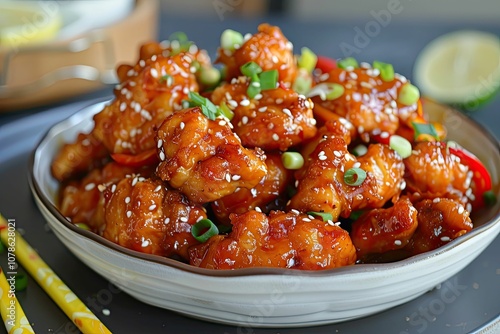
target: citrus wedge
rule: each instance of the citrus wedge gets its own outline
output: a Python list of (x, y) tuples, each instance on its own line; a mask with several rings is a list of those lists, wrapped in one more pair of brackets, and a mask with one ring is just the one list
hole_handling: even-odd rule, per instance
[(434, 99), (442, 103), (451, 104), (468, 111), (472, 111), (477, 109), (492, 98), (498, 92), (500, 85), (500, 39), (495, 35), (481, 31), (465, 30), (443, 35), (434, 40), (425, 47), (418, 56), (414, 68), (414, 78), (423, 95)]
[(0, 47), (18, 47), (35, 43), (41, 43), (53, 39), (57, 34), (61, 26), (62, 20), (58, 8), (54, 8), (50, 4), (45, 6), (45, 2), (35, 2), (23, 3), (7, 1), (8, 2), (0, 2)]

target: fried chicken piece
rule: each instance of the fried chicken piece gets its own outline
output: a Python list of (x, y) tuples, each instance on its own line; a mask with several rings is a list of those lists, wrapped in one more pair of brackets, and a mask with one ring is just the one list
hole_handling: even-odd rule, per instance
[(219, 105), (225, 102), (234, 112), (234, 116), (231, 121), (235, 131), (241, 139), (244, 147), (259, 147), (265, 150), (272, 150), (277, 149), (284, 151), (290, 147), (301, 143), (305, 140), (312, 137), (316, 134), (316, 121), (313, 116), (312, 107), (312, 102), (292, 90), (279, 87), (275, 89), (262, 91), (259, 98), (250, 99), (247, 95), (247, 90), (250, 80), (245, 77), (241, 77), (232, 83), (226, 83), (215, 89), (212, 95), (212, 103)]
[(211, 120), (204, 115), (199, 107), (196, 107), (177, 112), (166, 118), (158, 130), (156, 139), (159, 152), (160, 163), (157, 169), (157, 175), (163, 180), (169, 183), (172, 187), (181, 191), (191, 200), (196, 203), (204, 203), (216, 200), (232, 193), (238, 188), (253, 188), (260, 182), (267, 172), (264, 155), (261, 149), (252, 150), (243, 147), (239, 139), (232, 131), (229, 123), (222, 118)]
[(330, 119), (322, 126), (318, 130), (314, 137), (304, 142), (300, 147), (300, 151), (303, 157), (307, 158), (314, 150), (318, 145), (321, 142), (328, 138), (339, 137), (343, 139), (348, 146), (351, 142), (351, 133), (346, 126), (345, 122), (339, 119)]
[(258, 32), (245, 41), (239, 48), (232, 52), (219, 48), (216, 63), (223, 63), (226, 67), (226, 80), (239, 77), (241, 74), (240, 67), (248, 62), (252, 61), (258, 64), (264, 71), (276, 69), (279, 74), (279, 81), (283, 82), (289, 87), (294, 81), (297, 74), (297, 68), (293, 52), (293, 46), (285, 37), (279, 27), (273, 26), (265, 23), (258, 26)]
[(185, 260), (189, 259), (187, 251), (189, 247), (198, 243), (191, 234), (191, 226), (201, 219), (207, 218), (204, 208), (191, 202), (178, 191), (167, 189), (160, 179), (147, 179), (137, 175), (120, 180), (114, 190), (108, 188), (105, 192), (105, 228), (102, 234), (103, 237), (124, 247), (141, 252), (168, 257), (179, 257)]
[(104, 164), (108, 157), (108, 152), (101, 142), (99, 141), (91, 134), (79, 133), (74, 143), (65, 143), (54, 159), (51, 165), (51, 170), (52, 174), (57, 180), (61, 182), (83, 175), (95, 168), (100, 167)]
[(406, 78), (396, 75), (391, 81), (384, 81), (380, 76), (380, 70), (371, 68), (370, 64), (362, 63), (361, 67), (353, 69), (336, 68), (326, 74), (320, 76), (317, 84), (333, 83), (343, 85), (344, 93), (338, 98), (328, 101), (325, 96), (318, 95), (312, 98), (315, 105), (315, 114), (322, 121), (341, 116), (351, 123), (364, 142), (370, 141), (371, 137), (385, 133), (392, 135), (396, 132), (401, 123), (411, 127), (411, 122), (421, 114), (418, 103), (407, 106), (398, 102), (397, 97), (403, 85), (407, 82)]
[(293, 173), (284, 167), (281, 160), (281, 155), (276, 153), (267, 153), (265, 162), (268, 171), (265, 177), (254, 187), (250, 189), (239, 188), (233, 193), (211, 203), (212, 210), (219, 222), (229, 223), (229, 214), (236, 213), (240, 214), (258, 207), (265, 212), (282, 207), (284, 200), (287, 186), (293, 182)]
[[(348, 217), (352, 211), (367, 208), (380, 208), (389, 200), (398, 196), (400, 192), (403, 179), (404, 167), (401, 157), (386, 145), (378, 144), (370, 145), (367, 153), (357, 159), (348, 152), (345, 140), (340, 137), (330, 137), (320, 142), (309, 158), (307, 164), (296, 175), (299, 182), (296, 193), (291, 199), (288, 205), (289, 209), (296, 209), (302, 212), (314, 211), (332, 213), (333, 220), (337, 220), (339, 216)], [(344, 180), (345, 172), (352, 168), (362, 168), (366, 173), (366, 179), (358, 186), (348, 185)]]
[(456, 200), (466, 207), (469, 212), (471, 208), (471, 199), (467, 196), (471, 194), (470, 186), (472, 177), (472, 173), (467, 166), (462, 164), (458, 158), (449, 152), (446, 148), (446, 143), (440, 142), (418, 142), (414, 146), (412, 155), (405, 159), (404, 162), (406, 169), (405, 173), (406, 191), (413, 203), (424, 198), (448, 198)]
[(410, 242), (406, 248), (410, 252), (410, 256), (433, 250), (446, 244), (450, 241), (470, 231), (473, 227), (469, 214), (462, 204), (454, 200), (446, 198), (437, 198), (433, 199), (425, 199), (415, 204), (415, 207), (418, 211), (417, 217), (418, 221), (418, 226)]
[(85, 223), (93, 231), (99, 234), (104, 226), (104, 196), (100, 188), (113, 185), (128, 175), (136, 173), (140, 173), (144, 176), (150, 175), (153, 171), (146, 169), (132, 168), (120, 165), (114, 162), (110, 162), (101, 168), (96, 168), (91, 171), (81, 180), (74, 180), (62, 186), (60, 197), (59, 210), (66, 217), (74, 224), (81, 223)]
[(392, 207), (388, 208), (373, 209), (359, 217), (352, 225), (352, 229), (350, 235), (357, 251), (357, 258), (363, 262), (371, 262), (366, 260), (371, 256), (402, 249), (408, 245), (418, 225), (417, 215), (417, 211), (408, 198), (405, 197), (397, 201)]
[(234, 214), (230, 216), (233, 229), (229, 235), (225, 236), (220, 235), (212, 237), (205, 243), (193, 247), (189, 250), (190, 264), (200, 267), (214, 269), (234, 269), (252, 267), (270, 267), (289, 268), (305, 270), (321, 270), (355, 264), (356, 258), (355, 249), (347, 232), (340, 227), (317, 219), (312, 219), (306, 215), (293, 212), (272, 211), (269, 216), (251, 209), (243, 214)]
[(182, 101), (188, 99), (189, 91), (198, 91), (198, 85), (191, 69), (194, 58), (188, 53), (180, 53), (174, 56), (168, 57), (162, 55), (154, 56), (146, 60), (141, 59), (134, 67), (127, 72), (127, 78), (114, 89), (115, 99), (100, 112), (94, 116), (95, 126), (93, 133), (106, 147), (112, 153), (122, 153), (137, 154), (155, 147), (154, 135), (156, 129), (166, 117), (176, 110), (182, 109)]

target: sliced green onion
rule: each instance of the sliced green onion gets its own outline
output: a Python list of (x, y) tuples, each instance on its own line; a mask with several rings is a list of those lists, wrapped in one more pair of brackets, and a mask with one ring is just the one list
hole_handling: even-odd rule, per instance
[(412, 122), (412, 126), (414, 130), (414, 139), (417, 139), (419, 136), (424, 135), (429, 135), (437, 139), (439, 138), (436, 130), (433, 125), (429, 123), (425, 124), (425, 123)]
[(239, 32), (235, 31), (231, 29), (227, 29), (222, 32), (220, 40), (221, 46), (222, 49), (226, 50), (233, 51), (238, 47), (242, 45), (244, 39), (242, 34)]
[(366, 146), (362, 144), (358, 144), (352, 151), (352, 154), (356, 156), (357, 157), (361, 156), (367, 153), (367, 149), (368, 150)]
[(306, 47), (301, 48), (301, 55), (298, 60), (298, 67), (301, 68), (305, 69), (308, 73), (312, 73), (315, 67), (317, 62), (317, 58), (316, 54)]
[(411, 105), (415, 103), (419, 100), (420, 96), (420, 92), (419, 92), (418, 88), (410, 83), (405, 83), (401, 88), (398, 97), (398, 102), (399, 102), (404, 105)]
[(28, 283), (28, 279), (27, 275), (20, 273), (16, 274), (15, 275), (15, 290), (16, 292), (25, 290), (27, 287)]
[(219, 70), (213, 67), (209, 66), (204, 66), (200, 69), (199, 78), (201, 83), (206, 86), (211, 87), (212, 87), (218, 84), (221, 78), (221, 75)]
[(312, 216), (321, 218), (324, 221), (333, 220), (333, 215), (330, 213), (324, 212), (320, 212), (310, 211), (306, 213)]
[(256, 63), (252, 61), (250, 61), (241, 66), (240, 69), (241, 73), (246, 76), (252, 78), (254, 78), (255, 75), (260, 73), (262, 72), (262, 68)]
[(219, 107), (219, 109), (222, 115), (229, 120), (232, 120), (233, 116), (234, 118), (234, 113), (228, 106), (225, 102), (222, 102)]
[(219, 231), (216, 225), (209, 219), (203, 219), (192, 225), (191, 229), (191, 233), (194, 238), (201, 243), (205, 242), (213, 236), (218, 235)]
[(292, 87), (293, 90), (300, 94), (306, 95), (310, 90), (312, 86), (312, 78), (311, 78), (307, 76), (298, 76), (295, 80)]
[(389, 146), (395, 151), (404, 159), (408, 157), (412, 154), (412, 146), (410, 142), (405, 138), (398, 135), (392, 135), (389, 140)]
[(332, 83), (329, 88), (330, 88), (330, 91), (326, 93), (326, 100), (334, 100), (340, 97), (344, 94), (345, 90), (344, 86), (340, 84), (334, 83)]
[(383, 81), (388, 82), (393, 80), (395, 76), (394, 69), (392, 65), (387, 63), (385, 63), (378, 61), (374, 61), (373, 64), (373, 68), (378, 69), (380, 72), (380, 76)]
[(82, 229), (90, 231), (91, 230), (89, 226), (87, 224), (83, 223), (75, 223), (74, 225)]
[(348, 185), (353, 186), (357, 186), (361, 185), (366, 178), (366, 173), (363, 169), (359, 168), (351, 168), (345, 172), (344, 177), (344, 182)]
[(202, 113), (208, 118), (211, 120), (215, 120), (218, 115), (219, 115), (219, 111), (217, 107), (209, 100), (203, 97), (197, 93), (195, 92), (189, 92), (190, 105), (194, 106), (198, 106), (202, 109)]
[(167, 74), (166, 74), (162, 76), (159, 81), (161, 83), (165, 82), (169, 88), (172, 85), (173, 81), (173, 77)]
[(246, 92), (249, 98), (251, 99), (255, 98), (255, 96), (261, 92), (260, 84), (259, 82), (259, 86), (256, 86), (251, 83), (257, 82), (259, 81), (251, 81), (248, 87)]
[(181, 43), (186, 42), (190, 41), (189, 40), (187, 36), (184, 32), (180, 31), (178, 31), (171, 34), (168, 39), (169, 41), (173, 41), (175, 40), (180, 42)]
[(288, 151), (282, 154), (281, 159), (283, 165), (286, 169), (293, 170), (300, 169), (304, 164), (304, 159), (302, 155), (298, 152), (294, 152)]
[(483, 197), (484, 201), (487, 206), (493, 206), (497, 201), (497, 197), (495, 193), (491, 190), (489, 190), (483, 193)]
[(353, 68), (358, 68), (359, 66), (357, 60), (351, 57), (348, 57), (337, 61), (337, 67), (342, 69)]
[(338, 98), (344, 94), (345, 90), (342, 84), (324, 82), (317, 85), (312, 88), (307, 95), (307, 97), (311, 97), (318, 96), (323, 100), (333, 100)]
[(269, 90), (276, 89), (276, 87), (278, 80), (278, 76), (279, 76), (278, 72), (275, 68), (274, 70), (265, 71), (260, 74), (259, 76), (260, 82), (260, 86), (261, 90)]

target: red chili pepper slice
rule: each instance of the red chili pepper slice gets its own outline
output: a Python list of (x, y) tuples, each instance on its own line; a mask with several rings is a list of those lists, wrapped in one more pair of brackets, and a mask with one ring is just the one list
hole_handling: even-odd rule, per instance
[(483, 197), (484, 193), (492, 189), (492, 184), (491, 177), (487, 169), (481, 161), (472, 153), (461, 147), (457, 148), (453, 147), (449, 147), (449, 152), (458, 157), (463, 164), (467, 165), (472, 172), (473, 172), (472, 181), (475, 185), (475, 205), (479, 207), (484, 205), (484, 201)]
[(336, 61), (333, 59), (323, 56), (317, 56), (317, 62), (315, 68), (321, 70), (323, 74), (324, 73), (328, 73), (332, 70), (336, 68), (337, 68)]
[(131, 167), (135, 167), (148, 166), (154, 165), (158, 163), (158, 157), (156, 153), (156, 149), (151, 149), (146, 151), (145, 151), (135, 155), (119, 153), (111, 154), (112, 159), (119, 164)]

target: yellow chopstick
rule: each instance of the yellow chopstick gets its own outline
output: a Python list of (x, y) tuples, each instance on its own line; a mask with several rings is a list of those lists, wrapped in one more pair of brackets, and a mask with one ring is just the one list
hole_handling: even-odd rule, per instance
[[(34, 331), (29, 322), (23, 310), (16, 297), (15, 292), (14, 283), (8, 281), (1, 267), (0, 270), (0, 312), (6, 328), (9, 334), (34, 334)], [(14, 277), (9, 277), (9, 279), (14, 279)]]
[[(7, 221), (0, 215), (0, 234), (1, 240), (8, 246), (13, 243), (14, 253), (17, 260), (25, 269), (37, 282), (73, 322), (77, 326), (79, 330), (85, 334), (104, 334), (111, 333), (107, 328), (64, 283), (17, 232), (13, 227), (9, 226)], [(13, 235), (15, 239), (11, 239)]]

